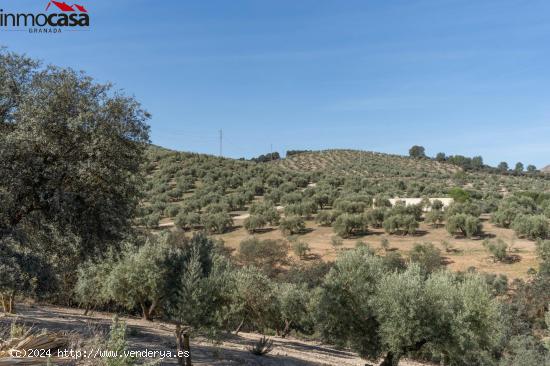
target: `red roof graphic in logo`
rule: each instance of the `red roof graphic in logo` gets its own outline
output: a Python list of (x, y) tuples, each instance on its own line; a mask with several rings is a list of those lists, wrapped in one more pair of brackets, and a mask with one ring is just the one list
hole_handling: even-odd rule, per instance
[(81, 12), (87, 12), (87, 11), (84, 6), (76, 4), (73, 5)]
[(75, 12), (75, 10), (73, 6), (77, 8), (78, 11), (83, 12), (87, 12), (87, 11), (84, 6), (80, 5), (74, 4), (71, 6), (64, 2), (60, 2), (52, 0), (48, 3), (48, 4), (46, 8), (46, 12), (52, 4), (54, 5), (60, 10), (64, 12)]

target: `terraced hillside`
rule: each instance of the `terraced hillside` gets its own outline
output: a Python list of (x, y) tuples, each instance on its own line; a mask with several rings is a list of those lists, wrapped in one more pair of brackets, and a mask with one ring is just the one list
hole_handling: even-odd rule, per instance
[(293, 155), (277, 162), (280, 167), (294, 171), (308, 171), (321, 172), (329, 174), (338, 174), (353, 175), (372, 178), (389, 177), (412, 177), (429, 175), (435, 177), (446, 177), (461, 170), (453, 165), (426, 159), (413, 159), (408, 157), (365, 151), (336, 149), (311, 152), (306, 152)]

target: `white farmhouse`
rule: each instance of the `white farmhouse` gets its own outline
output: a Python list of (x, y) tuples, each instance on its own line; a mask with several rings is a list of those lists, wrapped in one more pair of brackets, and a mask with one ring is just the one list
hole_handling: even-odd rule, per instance
[[(401, 198), (397, 197), (399, 198), (396, 198), (388, 199), (393, 207), (397, 202), (404, 202), (406, 206), (415, 205), (419, 204), (422, 202), (423, 198)], [(429, 201), (433, 203), (436, 200), (440, 200), (443, 204), (444, 208), (448, 207), (450, 204), (454, 202), (453, 198), (449, 198), (447, 197), (445, 198), (429, 198)]]

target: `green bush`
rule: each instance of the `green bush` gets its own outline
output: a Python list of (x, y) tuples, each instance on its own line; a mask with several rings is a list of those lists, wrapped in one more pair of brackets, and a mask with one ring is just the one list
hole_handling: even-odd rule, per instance
[(354, 214), (344, 213), (337, 217), (335, 221), (332, 226), (336, 234), (344, 238), (349, 237), (353, 235), (363, 234), (367, 232), (368, 218), (363, 214)]
[(478, 235), (482, 234), (482, 225), (481, 220), (477, 217), (472, 216), (467, 214), (460, 213), (448, 217), (446, 227), (447, 231), (452, 235), (460, 234), (468, 238)]
[(407, 234), (411, 235), (415, 234), (417, 229), (419, 225), (417, 220), (416, 220), (415, 216), (406, 214), (404, 215), (398, 214), (386, 217), (384, 221), (383, 226), (385, 230), (388, 234), (400, 234), (407, 235)]
[(422, 269), (429, 273), (436, 271), (442, 267), (442, 259), (440, 250), (433, 245), (434, 244), (427, 242), (429, 243), (418, 243), (414, 245), (410, 253), (410, 258), (412, 262), (419, 264)]
[(280, 220), (279, 228), (284, 235), (292, 235), (302, 233), (305, 229), (305, 222), (301, 217), (297, 216), (289, 216), (284, 218)]
[(292, 249), (296, 256), (297, 256), (301, 259), (305, 257), (309, 254), (310, 250), (309, 244), (305, 242), (301, 241), (293, 241), (291, 244)]
[(268, 274), (271, 274), (278, 269), (278, 267), (286, 262), (288, 254), (288, 244), (281, 240), (269, 239), (262, 240), (255, 238), (249, 238), (240, 242), (238, 257), (242, 264), (255, 266)]
[(512, 228), (516, 233), (520, 237), (524, 237), (528, 238), (532, 240), (541, 239), (546, 239), (549, 234), (549, 229), (548, 218), (543, 215), (518, 215), (511, 224)]
[(316, 221), (319, 225), (324, 226), (331, 226), (337, 218), (341, 213), (337, 211), (332, 211), (322, 210), (324, 211), (319, 212), (316, 217)]
[(203, 214), (201, 217), (201, 222), (207, 232), (214, 234), (222, 234), (229, 230), (233, 225), (233, 221), (229, 213), (225, 212), (217, 212), (219, 213), (207, 214)]
[(483, 245), (489, 253), (493, 256), (494, 260), (500, 262), (504, 262), (508, 257), (508, 253), (509, 245), (503, 240), (499, 238), (496, 241), (484, 240)]
[(256, 214), (252, 214), (252, 215), (245, 219), (244, 222), (244, 226), (246, 230), (250, 233), (254, 233), (267, 225), (267, 222), (263, 216), (264, 215)]

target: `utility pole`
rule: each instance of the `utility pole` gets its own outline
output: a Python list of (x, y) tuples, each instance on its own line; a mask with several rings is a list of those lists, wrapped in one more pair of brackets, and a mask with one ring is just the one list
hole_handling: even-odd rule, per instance
[(273, 160), (273, 146), (274, 145), (270, 144), (270, 160)]
[(222, 157), (222, 148), (223, 144), (222, 146), (223, 138), (222, 129), (220, 129), (219, 132), (219, 156)]

